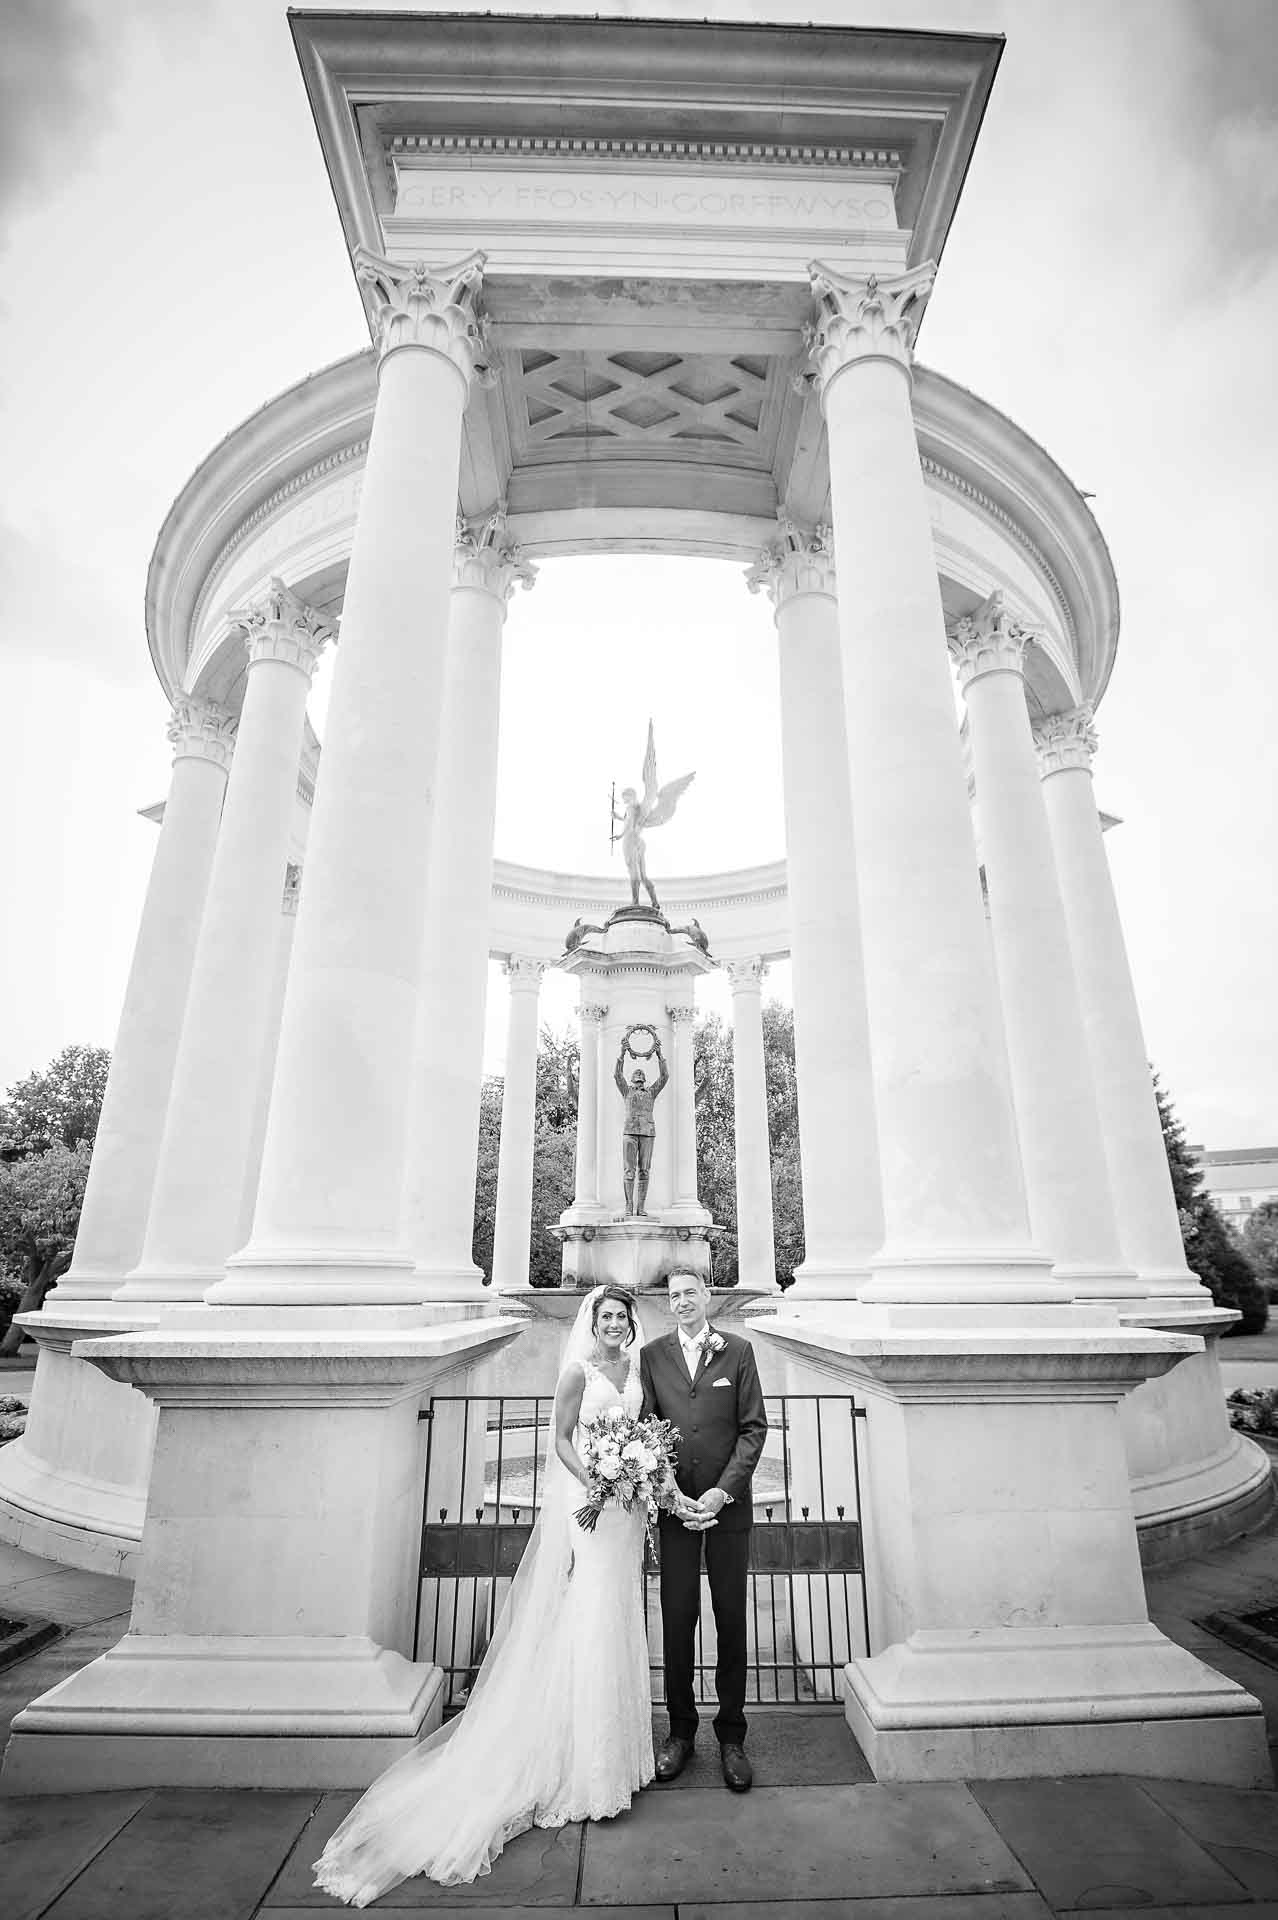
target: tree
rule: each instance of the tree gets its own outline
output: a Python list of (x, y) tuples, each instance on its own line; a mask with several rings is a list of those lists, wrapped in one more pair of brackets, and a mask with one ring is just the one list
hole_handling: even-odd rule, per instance
[(10, 1087), (0, 1110), (0, 1160), (11, 1161), (46, 1152), (56, 1144), (70, 1150), (95, 1138), (110, 1062), (109, 1049), (72, 1044), (63, 1049), (43, 1072), (34, 1072)]
[[(60, 1142), (24, 1158), (0, 1162), (0, 1258), (7, 1272), (22, 1287), (15, 1312), (36, 1312), (59, 1276), (70, 1265), (92, 1150), (84, 1138), (70, 1148)], [(18, 1353), (24, 1330), (10, 1324), (0, 1342), (0, 1355)]]
[(1239, 1311), (1243, 1318), (1227, 1331), (1245, 1335), (1262, 1331), (1268, 1320), (1268, 1302), (1249, 1257), (1232, 1238), (1214, 1202), (1205, 1190), (1202, 1174), (1189, 1153), (1184, 1131), (1155, 1074), (1154, 1088), (1187, 1263), (1209, 1290), (1216, 1304)]
[(1243, 1242), (1245, 1250), (1260, 1275), (1268, 1281), (1278, 1280), (1278, 1201), (1266, 1201), (1256, 1208), (1247, 1221), (1243, 1235)]

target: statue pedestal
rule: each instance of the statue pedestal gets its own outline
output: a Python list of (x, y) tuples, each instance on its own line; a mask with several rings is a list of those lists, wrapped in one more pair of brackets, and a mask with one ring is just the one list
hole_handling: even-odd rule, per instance
[(563, 1242), (563, 1284), (582, 1290), (613, 1281), (640, 1293), (664, 1285), (668, 1273), (682, 1267), (702, 1276), (712, 1285), (712, 1241), (725, 1230), (706, 1223), (672, 1223), (646, 1218), (623, 1217), (582, 1224), (564, 1223), (549, 1230)]
[[(562, 1241), (564, 1284), (581, 1289), (612, 1281), (644, 1292), (662, 1284), (672, 1268), (685, 1267), (712, 1280), (712, 1241), (717, 1232), (697, 1193), (693, 1037), (695, 977), (715, 967), (700, 928), (672, 929), (658, 910), (623, 906), (599, 929), (573, 929), (563, 969), (578, 976), (582, 1030), (576, 1186), (573, 1202), (551, 1231)], [(654, 1088), (664, 1061), (669, 1078), (651, 1105), (651, 1157), (645, 1199), (637, 1180), (635, 1194), (643, 1213), (629, 1214), (623, 1182), (623, 1141), (627, 1103), (616, 1085), (619, 1060), (625, 1082), (638, 1070)], [(634, 1027), (650, 1031), (632, 1039), (638, 1051), (621, 1061), (622, 1050)], [(660, 1060), (655, 1045), (642, 1055), (651, 1033), (660, 1043)]]

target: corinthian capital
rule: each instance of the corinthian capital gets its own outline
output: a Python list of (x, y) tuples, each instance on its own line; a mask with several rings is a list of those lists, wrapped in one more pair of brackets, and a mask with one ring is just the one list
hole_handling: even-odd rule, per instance
[(910, 373), (914, 335), (934, 279), (935, 265), (929, 262), (890, 280), (847, 276), (817, 261), (808, 267), (816, 306), (815, 320), (804, 332), (817, 384), (822, 392), (842, 369), (864, 359), (888, 359)]
[(231, 613), (231, 621), (243, 631), (250, 667), (261, 661), (278, 661), (298, 668), (309, 680), (325, 645), (332, 636), (332, 630), (316, 611), (297, 598), (278, 577), (272, 577), (263, 596), (250, 607)]
[(778, 534), (762, 552), (745, 575), (750, 592), (767, 591), (777, 612), (793, 598), (806, 593), (821, 593), (834, 597), (837, 590), (831, 528), (820, 524), (809, 529), (800, 527), (784, 509), (778, 509)]
[(236, 735), (236, 720), (224, 707), (201, 696), (183, 693), (174, 700), (171, 717), (166, 729), (166, 736), (174, 748), (174, 762), (183, 758), (203, 759), (225, 771), (229, 769)]
[(538, 572), (535, 565), (524, 558), (519, 544), (509, 537), (505, 507), (500, 505), (489, 514), (468, 519), (458, 517), (454, 561), (453, 584), (455, 588), (466, 588), (489, 592), (504, 605), (511, 599), (517, 581), (526, 591), (533, 586)]
[(529, 956), (510, 954), (503, 964), (503, 972), (508, 981), (512, 993), (517, 991), (538, 993), (549, 963)]
[(373, 326), (381, 362), (400, 347), (431, 350), (450, 360), (468, 383), (487, 363), (485, 325), (476, 308), (486, 256), (480, 251), (436, 272), (420, 261), (409, 265), (396, 264), (360, 246), (353, 255), (356, 275)]
[(1044, 779), (1058, 772), (1077, 770), (1089, 772), (1098, 743), (1091, 705), (1084, 704), (1064, 712), (1047, 715), (1033, 723), (1033, 732), (1038, 753), (1040, 774)]
[(745, 958), (730, 960), (725, 963), (733, 996), (743, 992), (759, 992), (768, 971), (767, 962), (759, 955)]
[(1003, 671), (1022, 672), (1025, 651), (1032, 637), (1031, 632), (1016, 621), (1006, 608), (1001, 591), (994, 591), (973, 615), (961, 618), (948, 636), (949, 650), (957, 668), (960, 685), (964, 690), (975, 680), (987, 674)]

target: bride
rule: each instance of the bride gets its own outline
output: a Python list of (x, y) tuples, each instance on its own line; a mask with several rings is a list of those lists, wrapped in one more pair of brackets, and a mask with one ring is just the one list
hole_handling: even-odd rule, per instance
[(637, 1418), (641, 1404), (638, 1352), (643, 1339), (631, 1293), (610, 1284), (588, 1294), (574, 1323), (557, 1387), (542, 1509), (464, 1711), (390, 1767), (371, 1787), (330, 1839), (316, 1867), (316, 1886), (362, 1908), (400, 1880), (421, 1874), (449, 1886), (487, 1874), (509, 1840), (534, 1825), (546, 1828), (619, 1814), (654, 1776), (649, 1666), (641, 1577), (646, 1514), (609, 1504), (588, 1534), (572, 1518), (588, 1476), (574, 1445), (579, 1423), (618, 1405)]

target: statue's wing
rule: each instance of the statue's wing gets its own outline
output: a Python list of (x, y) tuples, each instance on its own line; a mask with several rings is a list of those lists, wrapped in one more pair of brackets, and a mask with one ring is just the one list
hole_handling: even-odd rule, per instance
[(647, 824), (651, 810), (658, 802), (659, 796), (653, 724), (650, 718), (648, 730), (647, 743), (643, 768), (643, 781), (644, 789), (640, 815), (641, 822)]
[(674, 814), (678, 801), (695, 777), (695, 773), (689, 773), (664, 785), (658, 790), (645, 824), (649, 827), (657, 827), (669, 821)]

